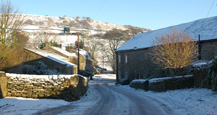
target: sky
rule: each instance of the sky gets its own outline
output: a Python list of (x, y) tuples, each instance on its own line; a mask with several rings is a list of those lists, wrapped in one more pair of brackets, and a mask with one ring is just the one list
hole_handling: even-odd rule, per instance
[(18, 7), (20, 11), (24, 14), (45, 15), (52, 16), (83, 17), (89, 17), (94, 20), (99, 21), (111, 23), (119, 25), (130, 25), (149, 29), (154, 30), (170, 26), (179, 25), (177, 24), (185, 23), (204, 18), (210, 17), (217, 16), (217, 0), (11, 0), (15, 7)]

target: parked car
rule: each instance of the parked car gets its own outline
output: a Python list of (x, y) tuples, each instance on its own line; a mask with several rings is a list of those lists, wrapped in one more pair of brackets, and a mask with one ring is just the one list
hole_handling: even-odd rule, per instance
[(102, 73), (103, 72), (108, 71), (106, 70), (108, 69), (104, 68), (98, 66), (93, 67), (95, 68), (95, 73), (98, 74)]

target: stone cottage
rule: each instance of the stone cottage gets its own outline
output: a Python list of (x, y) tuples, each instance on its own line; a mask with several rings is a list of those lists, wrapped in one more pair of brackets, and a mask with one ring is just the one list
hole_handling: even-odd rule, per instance
[[(156, 38), (157, 36), (159, 37), (164, 34), (166, 34), (174, 29), (176, 30), (180, 30), (185, 33), (189, 34), (195, 38), (198, 42), (199, 45), (198, 50), (200, 54), (199, 58), (202, 60), (210, 60), (217, 56), (217, 16), (215, 17), (207, 18), (198, 20), (191, 22), (178, 25), (165, 28), (138, 34), (136, 35), (117, 49), (116, 50), (116, 68), (117, 66), (116, 73), (117, 81), (118, 83), (121, 79), (125, 78), (129, 80), (137, 79), (141, 79), (149, 76), (154, 77), (160, 77), (161, 73), (162, 73), (161, 69), (158, 69), (156, 65), (152, 63), (151, 58), (152, 58), (150, 54), (151, 52), (150, 48), (153, 47), (153, 42)], [(199, 40), (200, 37), (200, 42)]]
[(11, 73), (22, 73), (23, 65), (35, 65), (39, 62), (43, 62), (47, 67), (47, 69), (56, 71), (62, 74), (77, 74), (77, 65), (69, 62), (69, 59), (52, 51), (37, 49), (30, 49), (26, 48), (25, 51), (26, 54), (25, 61), (23, 64), (13, 67), (7, 70), (6, 71), (6, 72)]

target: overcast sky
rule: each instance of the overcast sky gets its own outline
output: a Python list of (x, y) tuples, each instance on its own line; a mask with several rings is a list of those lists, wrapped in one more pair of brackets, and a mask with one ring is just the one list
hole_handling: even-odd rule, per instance
[(153, 30), (175, 25), (192, 21), (199, 19), (208, 17), (217, 16), (217, 0), (11, 0), (14, 5), (18, 7), (22, 13), (27, 14), (43, 15), (56, 16), (62, 16), (66, 15), (68, 17), (77, 17), (77, 16), (81, 17), (86, 16), (84, 17), (89, 17), (95, 20), (100, 21), (121, 25), (131, 25), (146, 28), (152, 29)]

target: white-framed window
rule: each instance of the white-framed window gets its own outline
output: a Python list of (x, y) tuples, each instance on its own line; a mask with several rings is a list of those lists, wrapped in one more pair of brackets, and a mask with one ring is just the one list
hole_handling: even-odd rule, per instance
[(118, 62), (121, 63), (121, 55), (118, 55)]
[(125, 57), (125, 63), (128, 63), (128, 58), (126, 54)]
[(200, 46), (196, 45), (195, 44), (196, 54), (197, 55), (199, 55), (199, 49), (198, 51), (199, 48), (198, 47)]
[(121, 78), (121, 71), (119, 69), (118, 74), (119, 81)]

